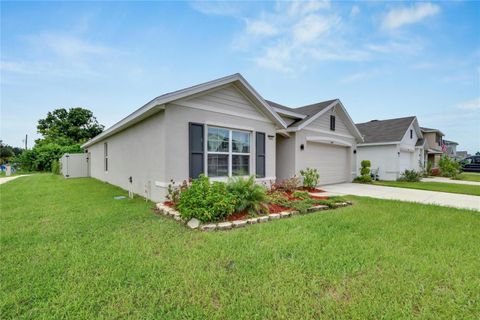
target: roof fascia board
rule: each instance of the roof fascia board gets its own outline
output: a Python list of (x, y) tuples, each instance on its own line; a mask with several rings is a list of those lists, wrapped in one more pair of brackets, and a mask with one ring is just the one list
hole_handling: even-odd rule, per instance
[(303, 119), (307, 117), (306, 115), (301, 114), (286, 110), (274, 107), (273, 106), (273, 110), (277, 112), (277, 113), (282, 115), (289, 116), (301, 119)]
[(118, 122), (97, 136), (83, 144), (82, 148), (87, 147), (127, 127), (138, 117), (148, 112), (152, 109), (160, 105), (164, 106), (167, 103), (210, 90), (237, 81), (241, 83), (242, 85), (259, 103), (271, 116), (271, 120), (275, 122), (282, 128), (286, 128), (287, 126), (283, 119), (275, 112), (255, 90), (239, 73), (231, 75), (204, 83), (176, 91), (163, 95), (154, 99)]
[(398, 141), (394, 142), (385, 142), (367, 143), (361, 143), (356, 146), (361, 147), (365, 146), (365, 147), (369, 146), (373, 146), (390, 145), (396, 145), (401, 143), (401, 141)]
[(354, 146), (352, 144), (345, 141), (334, 138), (330, 138), (314, 136), (307, 136), (306, 139), (307, 142), (312, 142), (321, 143), (325, 144), (343, 146), (350, 147)]
[(332, 108), (340, 101), (337, 99), (325, 108), (300, 125), (301, 126), (295, 127), (297, 128), (296, 130), (298, 131), (304, 128), (322, 115), (329, 111)]

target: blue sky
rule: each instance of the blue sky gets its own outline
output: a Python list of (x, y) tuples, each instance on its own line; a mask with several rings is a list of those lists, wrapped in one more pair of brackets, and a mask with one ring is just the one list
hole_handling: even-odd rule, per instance
[(355, 122), (417, 115), (422, 126), (439, 128), (446, 134), (446, 138), (460, 143), (459, 148), (474, 152), (480, 149), (480, 3), (456, 1), (442, 2), (343, 2), (102, 2), (1, 2), (1, 137), (7, 144), (20, 145), (25, 134), (29, 134), (30, 141), (38, 137), (36, 130), (37, 120), (54, 108), (79, 106), (91, 109), (101, 123), (108, 127), (158, 95), (239, 71), (265, 98), (294, 107), (339, 97)]

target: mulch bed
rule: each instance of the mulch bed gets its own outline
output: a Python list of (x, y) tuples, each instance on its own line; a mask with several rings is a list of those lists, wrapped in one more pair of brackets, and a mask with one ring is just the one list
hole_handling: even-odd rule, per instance
[(244, 210), (245, 211), (234, 213), (226, 217), (226, 221), (230, 221), (241, 220), (248, 218), (248, 212)]
[(301, 187), (300, 190), (305, 191), (307, 191), (311, 193), (318, 193), (325, 192), (324, 190), (316, 188), (313, 188)]
[(269, 213), (277, 213), (286, 211), (290, 211), (294, 209), (286, 207), (285, 207), (275, 204), (268, 204), (268, 207)]
[(163, 204), (171, 208), (174, 208), (175, 204), (171, 201), (166, 201), (164, 202), (163, 203)]

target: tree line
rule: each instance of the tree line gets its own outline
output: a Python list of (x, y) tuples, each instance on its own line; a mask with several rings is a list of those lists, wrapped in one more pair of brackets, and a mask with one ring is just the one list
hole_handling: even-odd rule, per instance
[(36, 140), (34, 147), (28, 150), (13, 147), (0, 143), (1, 149), (1, 163), (10, 162), (22, 171), (50, 171), (54, 168), (58, 168), (58, 159), (65, 153), (76, 153), (83, 152), (80, 145), (104, 131), (104, 126), (98, 122), (92, 111), (80, 107), (70, 108), (71, 109), (60, 108), (48, 113), (46, 117), (38, 121), (37, 130), (41, 135), (41, 138)]

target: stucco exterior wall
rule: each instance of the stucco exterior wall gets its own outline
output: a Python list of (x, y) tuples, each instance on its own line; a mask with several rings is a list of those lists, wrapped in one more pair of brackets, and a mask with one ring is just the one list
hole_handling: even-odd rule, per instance
[[(164, 112), (160, 112), (128, 128), (89, 147), (88, 151), (90, 154), (90, 168), (91, 176), (98, 179), (118, 186), (126, 190), (131, 187), (133, 192), (147, 198), (155, 201), (159, 201), (163, 199), (165, 195), (165, 189), (156, 187), (155, 181), (165, 181), (165, 125), (164, 127), (165, 116)], [(104, 171), (104, 143), (108, 143), (108, 171)], [(132, 184), (129, 183), (129, 177), (132, 177)]]
[(360, 169), (360, 164), (362, 160), (371, 160), (371, 168), (372, 172), (378, 169), (379, 178), (382, 180), (396, 180), (399, 175), (399, 154), (398, 156), (399, 149), (398, 145), (387, 145), (365, 146), (357, 145), (357, 165)]
[[(166, 142), (166, 150), (168, 150), (166, 157), (166, 165), (167, 181), (171, 179), (180, 182), (188, 178), (189, 171), (188, 154), (188, 126), (189, 122), (201, 123), (207, 126), (223, 127), (231, 129), (237, 129), (251, 131), (251, 142), (250, 173), (255, 174), (255, 153), (254, 132), (264, 132), (266, 135), (266, 180), (275, 180), (275, 152), (276, 148), (275, 137), (275, 125), (268, 121), (262, 121), (225, 114), (219, 110), (219, 112), (206, 111), (180, 105), (183, 102), (176, 102), (178, 103), (166, 105), (166, 129), (168, 133), (168, 138)], [(273, 135), (273, 139), (268, 138)], [(205, 152), (205, 161), (207, 157)]]
[(295, 165), (296, 145), (295, 132), (291, 132), (289, 137), (283, 137), (280, 135), (276, 135), (276, 176), (279, 181), (287, 179), (293, 177), (295, 174)]
[[(167, 187), (171, 179), (179, 183), (189, 178), (189, 122), (201, 123), (207, 126), (213, 126), (244, 130), (251, 132), (250, 174), (255, 174), (255, 132), (264, 132), (266, 136), (266, 175), (265, 180), (275, 180), (276, 170), (275, 156), (276, 148), (275, 125), (254, 105), (233, 86), (229, 86), (187, 99), (180, 100), (165, 106), (165, 110), (123, 131), (96, 143), (88, 148), (91, 155), (91, 176), (98, 179), (121, 187), (128, 190), (130, 186), (128, 179), (131, 175), (133, 179), (132, 188), (133, 192), (156, 201), (164, 200)], [(104, 142), (108, 142), (108, 173), (104, 169)], [(207, 168), (207, 154), (205, 148), (205, 171)], [(144, 193), (147, 188), (148, 194)]]

